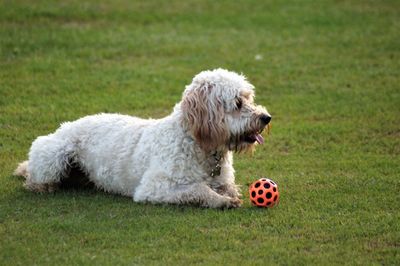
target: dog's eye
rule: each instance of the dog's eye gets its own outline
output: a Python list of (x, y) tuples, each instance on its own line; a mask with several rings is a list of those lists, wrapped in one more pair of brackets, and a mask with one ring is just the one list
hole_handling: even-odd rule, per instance
[(243, 104), (242, 100), (239, 98), (237, 98), (236, 101), (236, 107), (238, 110), (242, 108), (242, 104)]

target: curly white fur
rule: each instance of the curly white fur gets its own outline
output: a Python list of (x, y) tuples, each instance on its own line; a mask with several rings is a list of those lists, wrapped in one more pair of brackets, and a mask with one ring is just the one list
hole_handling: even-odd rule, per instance
[(169, 203), (178, 204), (194, 204), (206, 207), (238, 207), (241, 203), (239, 190), (235, 183), (232, 155), (232, 151), (250, 150), (257, 142), (262, 143), (261, 132), (269, 122), (270, 116), (266, 109), (253, 103), (254, 92), (253, 87), (244, 76), (221, 69), (210, 71), (204, 71), (197, 75), (184, 91), (182, 101), (176, 105), (172, 114), (164, 118), (155, 120), (151, 119), (147, 120), (125, 115), (113, 114), (101, 114), (84, 117), (76, 121), (63, 123), (59, 129), (52, 134), (39, 137), (33, 142), (29, 154), (29, 161), (21, 163), (15, 173), (26, 177), (25, 187), (34, 191), (54, 191), (62, 181), (67, 178), (72, 165), (78, 166), (97, 187), (109, 192), (130, 196), (137, 202)]

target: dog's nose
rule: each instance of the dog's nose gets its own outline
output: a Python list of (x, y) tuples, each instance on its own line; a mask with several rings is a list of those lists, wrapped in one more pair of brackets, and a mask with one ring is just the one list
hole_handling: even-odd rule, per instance
[(271, 116), (264, 114), (262, 115), (261, 115), (260, 119), (261, 119), (263, 123), (267, 125), (271, 120)]

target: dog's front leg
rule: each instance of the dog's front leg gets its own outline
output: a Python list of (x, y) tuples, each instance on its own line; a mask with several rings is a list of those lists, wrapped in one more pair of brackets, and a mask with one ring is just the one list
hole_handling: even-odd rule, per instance
[(210, 181), (210, 186), (219, 194), (234, 198), (240, 198), (242, 197), (240, 189), (240, 186), (236, 185), (235, 182), (234, 170), (232, 164), (231, 159), (230, 159), (222, 166), (221, 173), (219, 176), (215, 176), (211, 182)]
[(242, 202), (239, 198), (235, 197), (230, 197), (225, 195), (221, 195), (212, 190), (209, 186), (205, 184), (200, 183), (196, 184), (179, 187), (171, 198), (167, 199), (170, 203), (183, 204), (190, 204), (199, 205), (203, 207), (218, 208), (233, 208), (240, 207)]
[(157, 193), (154, 192), (150, 185), (138, 186), (134, 195), (134, 200), (137, 202), (168, 203), (173, 204), (185, 204), (213, 208), (235, 208), (240, 206), (242, 202), (240, 199), (218, 194), (205, 183), (194, 183), (196, 184), (184, 185), (175, 185), (162, 188), (162, 186), (157, 189)]

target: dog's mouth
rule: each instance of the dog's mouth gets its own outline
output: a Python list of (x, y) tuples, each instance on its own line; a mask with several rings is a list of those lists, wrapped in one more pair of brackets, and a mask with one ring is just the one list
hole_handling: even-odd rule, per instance
[(231, 137), (228, 145), (230, 150), (235, 150), (233, 151), (239, 152), (247, 150), (252, 150), (255, 146), (255, 144), (263, 144), (264, 142), (264, 137), (261, 135), (265, 128), (267, 129), (267, 134), (269, 134), (270, 130), (270, 125), (268, 124), (267, 126), (260, 129), (255, 129), (247, 131), (239, 135), (231, 135)]
[(240, 136), (240, 140), (244, 142), (250, 143), (252, 144), (256, 142), (260, 144), (262, 144), (264, 143), (264, 139), (261, 134), (263, 130), (262, 128), (260, 131), (252, 132), (248, 132)]

